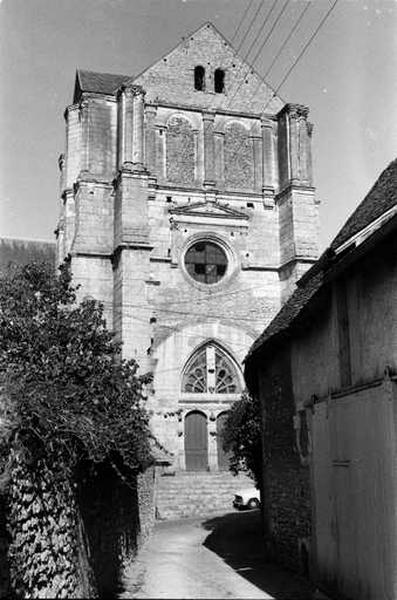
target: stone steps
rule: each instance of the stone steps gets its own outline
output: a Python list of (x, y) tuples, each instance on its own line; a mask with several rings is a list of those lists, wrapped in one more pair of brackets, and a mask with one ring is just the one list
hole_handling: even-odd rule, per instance
[(218, 513), (223, 511), (227, 512), (233, 510), (232, 503), (234, 495), (239, 490), (254, 485), (251, 479), (244, 475), (233, 476), (230, 472), (202, 473), (179, 472), (172, 476), (158, 476), (156, 486), (156, 518), (165, 520)]

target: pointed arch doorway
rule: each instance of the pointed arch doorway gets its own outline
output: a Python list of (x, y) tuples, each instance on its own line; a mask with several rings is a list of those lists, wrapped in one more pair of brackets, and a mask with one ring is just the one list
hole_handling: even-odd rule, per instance
[(195, 410), (188, 413), (185, 418), (185, 454), (186, 470), (191, 471), (200, 471), (207, 470), (208, 466), (208, 445), (207, 422), (206, 415), (200, 411)]

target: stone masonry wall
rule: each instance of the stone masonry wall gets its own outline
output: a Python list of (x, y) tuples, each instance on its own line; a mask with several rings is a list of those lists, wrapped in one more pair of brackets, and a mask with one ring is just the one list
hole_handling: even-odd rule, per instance
[(295, 406), (292, 387), (290, 360), (288, 352), (280, 351), (262, 365), (259, 386), (259, 391), (262, 408), (264, 444), (264, 515), (268, 531), (271, 551), (276, 559), (286, 566), (307, 575), (310, 567), (311, 502), (309, 467), (302, 466), (296, 444), (294, 425)]

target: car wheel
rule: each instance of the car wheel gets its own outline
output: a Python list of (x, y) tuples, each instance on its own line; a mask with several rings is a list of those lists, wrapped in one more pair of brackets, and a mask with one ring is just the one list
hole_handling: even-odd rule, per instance
[(248, 503), (247, 506), (249, 509), (254, 509), (259, 507), (259, 503), (258, 499), (254, 498), (251, 498)]

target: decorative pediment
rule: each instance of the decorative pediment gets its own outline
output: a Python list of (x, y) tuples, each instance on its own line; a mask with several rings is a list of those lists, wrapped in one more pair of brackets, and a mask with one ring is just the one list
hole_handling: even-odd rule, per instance
[(244, 212), (231, 208), (227, 205), (216, 202), (210, 202), (201, 202), (191, 203), (172, 208), (168, 211), (179, 221), (181, 217), (193, 219), (202, 218), (212, 218), (227, 219), (247, 221), (249, 219), (248, 215)]

